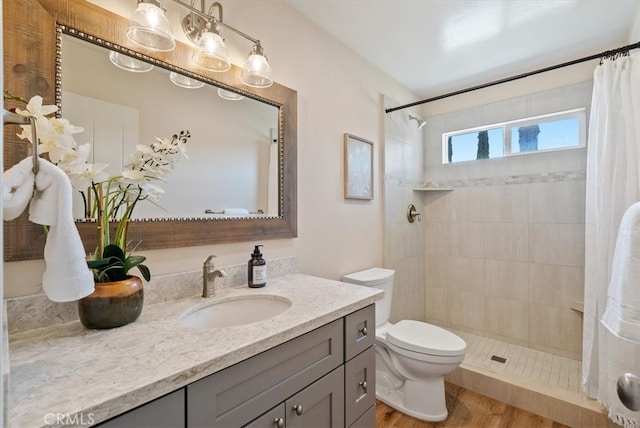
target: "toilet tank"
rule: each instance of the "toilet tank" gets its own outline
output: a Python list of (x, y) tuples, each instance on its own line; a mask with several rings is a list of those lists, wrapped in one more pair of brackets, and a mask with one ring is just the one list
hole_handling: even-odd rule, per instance
[(348, 283), (372, 287), (384, 290), (384, 297), (375, 303), (376, 325), (379, 326), (389, 321), (393, 291), (393, 279), (395, 272), (394, 270), (381, 268), (372, 268), (367, 270), (362, 271), (343, 276), (342, 281)]

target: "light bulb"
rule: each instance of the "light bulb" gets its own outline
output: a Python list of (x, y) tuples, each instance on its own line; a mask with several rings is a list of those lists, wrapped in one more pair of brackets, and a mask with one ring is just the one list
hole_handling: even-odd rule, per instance
[(271, 70), (263, 50), (259, 43), (257, 43), (252, 50), (243, 68), (240, 79), (245, 84), (252, 87), (261, 88), (265, 88), (270, 86), (274, 83), (271, 77)]
[(196, 64), (208, 70), (218, 72), (223, 72), (229, 70), (231, 66), (229, 54), (221, 35), (208, 31), (207, 32), (202, 33), (196, 44), (196, 49), (194, 53), (193, 59)]
[(156, 51), (170, 51), (174, 49), (176, 44), (171, 29), (170, 25), (163, 11), (158, 5), (152, 3), (142, 2), (138, 5), (133, 15), (131, 16), (129, 26), (127, 30), (127, 37), (136, 44), (148, 49)]

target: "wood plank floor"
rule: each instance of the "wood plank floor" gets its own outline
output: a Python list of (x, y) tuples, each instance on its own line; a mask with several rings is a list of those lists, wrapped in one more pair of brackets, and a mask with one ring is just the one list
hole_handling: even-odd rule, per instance
[(460, 428), (464, 427), (473, 428), (565, 428), (567, 426), (489, 398), (453, 384), (445, 383), (446, 404), (449, 414), (448, 418), (442, 422), (424, 422), (403, 414), (379, 401), (376, 402), (376, 428)]

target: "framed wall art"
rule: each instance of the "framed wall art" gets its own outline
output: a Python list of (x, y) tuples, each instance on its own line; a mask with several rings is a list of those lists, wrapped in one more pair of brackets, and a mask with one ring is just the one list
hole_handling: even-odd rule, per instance
[(344, 136), (344, 165), (345, 169), (344, 180), (344, 197), (348, 199), (373, 200), (373, 143), (360, 137), (345, 133)]

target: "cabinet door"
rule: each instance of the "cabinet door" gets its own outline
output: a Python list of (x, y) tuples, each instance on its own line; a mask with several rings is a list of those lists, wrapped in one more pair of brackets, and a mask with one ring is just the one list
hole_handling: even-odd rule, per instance
[(342, 366), (327, 375), (306, 388), (286, 401), (286, 428), (311, 427), (336, 428), (344, 426), (344, 370)]
[(326, 325), (202, 379), (187, 386), (188, 397), (187, 414), (189, 425), (193, 427), (239, 427), (247, 424), (342, 364), (344, 355), (343, 320), (339, 319)]
[(136, 408), (126, 413), (109, 420), (99, 426), (102, 428), (177, 428), (186, 426), (185, 417), (185, 388), (179, 390), (157, 399), (149, 403)]
[(245, 426), (247, 428), (284, 428), (285, 424), (285, 405), (286, 404), (282, 403), (264, 414), (256, 419)]
[(345, 368), (345, 407), (346, 425), (349, 426), (353, 423), (375, 403), (375, 351), (373, 346), (346, 363)]
[(372, 304), (345, 317), (345, 362), (359, 354), (369, 347), (373, 345), (375, 340), (375, 305)]

